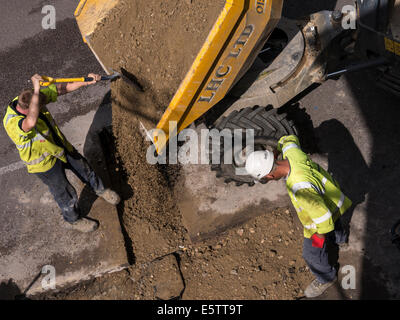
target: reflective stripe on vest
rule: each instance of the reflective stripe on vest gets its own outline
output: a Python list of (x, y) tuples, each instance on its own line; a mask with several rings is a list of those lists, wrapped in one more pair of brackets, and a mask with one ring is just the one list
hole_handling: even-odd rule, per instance
[(330, 219), (332, 216), (332, 214), (329, 209), (326, 213), (322, 216), (321, 217), (312, 219), (315, 224), (319, 224), (325, 222), (325, 221)]
[(28, 141), (28, 142), (22, 145), (17, 145), (16, 143), (17, 148), (22, 149), (23, 151), (23, 149), (31, 147), (32, 143), (36, 141), (45, 140), (45, 136), (47, 138), (49, 135), (49, 130), (42, 134), (44, 135), (40, 134), (35, 128), (36, 132), (36, 136)]
[(309, 229), (310, 230), (311, 229), (315, 229), (313, 230), (317, 229), (317, 225), (316, 227), (315, 223), (313, 223), (309, 225), (304, 225), (304, 228)]
[[(309, 182), (299, 182), (295, 184), (294, 184), (292, 188), (293, 198), (294, 196), (295, 201), (297, 201), (296, 196), (295, 197), (296, 192), (302, 189), (306, 189), (311, 188), (315, 190), (320, 194), (325, 194), (325, 190), (321, 190)], [(327, 220), (332, 217), (332, 213), (328, 210), (328, 212), (321, 217), (315, 219), (311, 219), (315, 222), (313, 223), (319, 224)], [(337, 207), (335, 211), (336, 213), (341, 208), (343, 204), (345, 199), (345, 196), (342, 191), (339, 202), (338, 200), (336, 207)], [(324, 177), (322, 180), (323, 185), (325, 186), (327, 179)], [(300, 209), (298, 212), (302, 211), (301, 207)]]
[(19, 116), (16, 114), (9, 114), (6, 119), (5, 124), (6, 126), (8, 122), (8, 121), (13, 118)]
[(284, 153), (289, 150), (289, 149), (294, 148), (300, 149), (298, 145), (294, 143), (291, 143), (289, 144), (282, 149), (282, 153)]
[[(29, 162), (23, 162), (27, 165), (36, 165), (45, 160), (45, 158), (46, 158), (51, 155), (50, 153), (46, 152), (45, 151), (39, 158)], [(62, 150), (62, 151), (55, 155), (54, 156), (54, 157), (61, 158), (64, 154), (64, 150)]]
[(339, 210), (342, 206), (344, 202), (345, 198), (345, 196), (342, 192), (340, 198), (340, 199), (337, 205), (337, 210)]
[(297, 202), (296, 197), (296, 195), (295, 197), (296, 192), (302, 189), (306, 189), (311, 188), (315, 190), (320, 194), (321, 194), (325, 193), (323, 192), (318, 188), (311, 183), (306, 181), (307, 182), (300, 182), (296, 183), (292, 186), (292, 190), (293, 196)]
[(322, 192), (323, 192), (324, 195), (325, 193), (325, 185), (327, 181), (327, 179), (325, 176), (322, 180), (322, 182), (324, 189)]

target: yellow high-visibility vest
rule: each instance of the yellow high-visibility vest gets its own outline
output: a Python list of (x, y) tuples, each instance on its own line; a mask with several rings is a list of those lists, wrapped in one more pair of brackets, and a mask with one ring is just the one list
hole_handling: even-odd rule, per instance
[[(51, 169), (58, 159), (66, 163), (67, 161), (65, 152), (73, 150), (73, 146), (69, 143), (55, 123), (49, 111), (45, 107), (40, 111), (41, 115), (38, 119), (36, 126), (28, 132), (24, 132), (21, 127), (22, 121), (27, 117), (16, 110), (16, 106), (18, 102), (18, 97), (15, 97), (8, 106), (3, 121), (4, 128), (11, 139), (15, 144), (19, 153), (21, 159), (27, 167), (29, 173), (34, 173), (45, 172)], [(57, 101), (57, 90), (54, 84), (44, 89), (39, 90), (46, 95), (47, 103)], [(56, 139), (53, 137), (54, 133), (57, 137)], [(60, 143), (56, 144), (57, 138)]]
[(335, 221), (352, 205), (351, 200), (344, 195), (340, 189), (338, 184), (329, 173), (314, 162), (301, 150), (298, 138), (293, 135), (283, 137), (279, 140), (277, 148), (279, 152), (282, 152), (283, 158), (288, 160), (290, 164), (290, 172), (286, 181), (286, 186), (291, 200), (297, 212), (299, 218), (304, 227), (304, 236), (309, 239), (314, 233), (325, 234), (333, 230)]

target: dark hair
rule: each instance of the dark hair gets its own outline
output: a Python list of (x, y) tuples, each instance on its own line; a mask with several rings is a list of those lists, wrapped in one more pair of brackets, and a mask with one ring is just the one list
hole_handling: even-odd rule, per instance
[[(33, 89), (24, 89), (18, 97), (18, 102), (19, 106), (23, 109), (28, 109), (33, 95)], [(46, 104), (46, 96), (44, 93), (40, 92), (39, 95), (39, 105), (41, 106)]]

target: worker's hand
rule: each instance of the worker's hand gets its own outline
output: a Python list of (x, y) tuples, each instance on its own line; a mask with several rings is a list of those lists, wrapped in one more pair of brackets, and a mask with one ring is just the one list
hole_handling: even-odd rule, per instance
[(312, 242), (312, 246), (315, 247), (319, 248), (323, 248), (323, 247), (325, 240), (325, 235), (323, 234), (314, 233), (311, 237)]
[(85, 82), (86, 86), (87, 85), (93, 84), (101, 80), (101, 76), (97, 74), (91, 73), (89, 73), (88, 76), (89, 77), (93, 78), (94, 80), (89, 82)]
[(40, 87), (40, 81), (44, 81), (44, 80), (40, 75), (36, 74), (31, 77), (31, 80), (35, 91), (39, 91)]

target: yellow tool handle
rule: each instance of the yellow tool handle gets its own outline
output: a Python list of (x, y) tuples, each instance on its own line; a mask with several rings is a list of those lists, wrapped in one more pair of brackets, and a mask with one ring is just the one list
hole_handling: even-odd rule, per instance
[(47, 81), (40, 81), (40, 86), (48, 86), (54, 83), (61, 83), (80, 82), (85, 82), (85, 77), (75, 78), (53, 78), (45, 76), (42, 76), (43, 79)]

